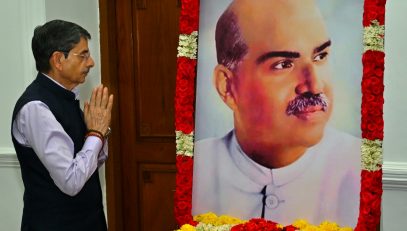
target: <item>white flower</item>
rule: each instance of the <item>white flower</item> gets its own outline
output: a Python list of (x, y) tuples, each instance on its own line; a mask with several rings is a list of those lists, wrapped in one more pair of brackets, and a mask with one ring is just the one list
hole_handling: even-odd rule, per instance
[(196, 230), (199, 231), (230, 231), (230, 230), (233, 225), (228, 224), (217, 226), (210, 224), (200, 223), (196, 226)]
[(197, 49), (197, 43), (198, 33), (199, 32), (195, 31), (190, 34), (191, 35), (185, 34), (180, 34), (179, 37), (179, 41), (178, 52), (177, 57), (186, 57), (192, 59), (196, 59)]
[(177, 155), (181, 155), (193, 157), (194, 137), (194, 133), (192, 132), (189, 134), (185, 134), (181, 131), (176, 131), (176, 151)]
[(384, 25), (379, 25), (379, 23), (377, 20), (373, 20), (370, 26), (364, 28), (364, 37), (363, 39), (364, 51), (371, 50), (376, 51), (380, 51), (384, 52), (384, 39), (385, 29)]
[(362, 169), (370, 171), (375, 171), (380, 170), (383, 163), (382, 150), (382, 141), (377, 139), (378, 140), (371, 141), (373, 140), (363, 139), (362, 142), (361, 153), (362, 151)]

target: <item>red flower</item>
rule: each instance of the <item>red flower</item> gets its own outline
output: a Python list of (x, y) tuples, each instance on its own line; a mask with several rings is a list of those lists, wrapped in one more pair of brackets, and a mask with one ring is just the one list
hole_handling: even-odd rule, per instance
[(175, 124), (176, 130), (181, 131), (188, 135), (194, 128), (194, 119), (195, 89), (196, 65), (198, 63), (194, 60), (184, 57), (179, 57), (177, 60), (177, 70), (176, 83), (175, 106)]
[(291, 225), (284, 227), (284, 231), (294, 231), (298, 230), (298, 229)]
[(383, 101), (384, 103), (383, 95), (384, 87), (383, 83), (384, 63), (384, 53), (377, 51), (366, 51), (362, 58), (363, 66), (362, 93), (362, 106), (361, 110), (362, 118), (361, 126), (362, 132), (362, 137), (372, 140), (377, 139), (383, 139)]
[(182, 0), (181, 4), (182, 4), (180, 15), (180, 19), (179, 23), (180, 27), (180, 33), (183, 34), (189, 34), (193, 32), (198, 30), (199, 18), (199, 0)]
[(360, 213), (357, 228), (356, 226), (355, 231), (366, 231), (375, 230), (380, 221), (381, 211), (382, 182), (382, 171), (377, 171), (371, 172), (364, 170), (362, 172), (362, 185), (360, 197)]
[(177, 156), (176, 159), (177, 159), (176, 163), (177, 171), (178, 173), (187, 174), (192, 173), (193, 167), (193, 160), (191, 157), (181, 156)]
[[(258, 218), (254, 218), (256, 219), (251, 219), (249, 222), (242, 224), (237, 225), (231, 228), (231, 231), (262, 231), (260, 230), (269, 231), (281, 231), (283, 230), (277, 227), (277, 223)], [(290, 230), (294, 230), (296, 229), (292, 229)]]
[(193, 160), (191, 157), (183, 156), (177, 156), (176, 159), (177, 172), (176, 177), (176, 189), (174, 197), (174, 202), (175, 204), (174, 209), (175, 217), (177, 221), (180, 226), (184, 224), (190, 224), (194, 223), (191, 213), (192, 202), (192, 184), (193, 164)]
[(378, 20), (380, 25), (384, 25), (385, 21), (385, 8), (386, 0), (365, 0), (364, 7), (363, 22), (363, 26), (365, 26), (365, 27), (370, 25), (372, 20)]

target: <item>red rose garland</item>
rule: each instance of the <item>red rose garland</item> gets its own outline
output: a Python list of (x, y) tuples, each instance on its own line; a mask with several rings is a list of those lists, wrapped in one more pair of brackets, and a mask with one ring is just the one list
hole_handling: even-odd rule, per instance
[(176, 82), (175, 105), (175, 118), (176, 130), (184, 132), (186, 134), (188, 134), (194, 130), (194, 113), (195, 91), (195, 86), (196, 64), (197, 64), (196, 60), (183, 57), (179, 57), (177, 60), (177, 71)]
[[(257, 231), (261, 230), (274, 231), (282, 231), (282, 229), (276, 226), (279, 224), (271, 221), (267, 221), (263, 219), (252, 219), (248, 222), (243, 224), (237, 225), (231, 228), (231, 231)], [(294, 230), (296, 229), (291, 229)]]
[(372, 140), (378, 139), (383, 140), (383, 105), (384, 101), (383, 96), (384, 86), (383, 82), (384, 62), (384, 53), (377, 51), (366, 51), (363, 55), (362, 61), (363, 63), (363, 69), (362, 92), (363, 93), (362, 100), (362, 107), (361, 111), (362, 117), (362, 122), (361, 126), (362, 132), (362, 137), (367, 139)]
[[(362, 106), (361, 110), (362, 118), (361, 123), (362, 137), (369, 140), (383, 140), (383, 129), (384, 125), (383, 114), (383, 105), (384, 101), (383, 96), (384, 86), (383, 82), (384, 74), (384, 52), (369, 50), (364, 53), (362, 58), (363, 66), (362, 93)], [(362, 170), (361, 177), (360, 209), (358, 223), (355, 231), (368, 231), (375, 230), (380, 223), (381, 209), (382, 183), (382, 169), (375, 171)], [(386, 0), (365, 0), (364, 6), (363, 25), (365, 28), (371, 26), (376, 19), (379, 25), (384, 25), (385, 21), (385, 8)]]
[(177, 169), (176, 180), (175, 203), (174, 214), (175, 212), (175, 217), (177, 222), (180, 226), (184, 224), (197, 224), (193, 220), (191, 213), (191, 208), (192, 202), (191, 204), (192, 194), (192, 182), (193, 164), (193, 160), (191, 157), (183, 156), (176, 156), (176, 165)]
[(198, 31), (199, 17), (199, 0), (182, 0), (181, 3), (181, 8), (179, 24), (180, 34), (190, 34), (194, 31)]
[[(362, 137), (369, 140), (383, 140), (383, 105), (384, 101), (383, 96), (384, 86), (383, 82), (384, 64), (384, 52), (368, 50), (363, 54), (362, 105), (361, 111), (362, 117), (361, 127), (362, 131)], [(184, 57), (178, 57), (177, 64), (176, 91), (175, 102), (176, 130), (181, 131), (185, 134), (189, 134), (194, 131), (194, 110), (195, 94), (196, 60)], [(382, 179), (382, 170), (374, 171), (361, 170), (360, 212), (357, 226), (354, 230), (363, 231), (368, 231), (375, 230), (380, 221), (381, 211)], [(174, 210), (176, 219), (179, 225), (188, 224), (197, 225), (191, 216), (192, 198), (192, 187), (193, 161), (192, 157), (188, 156), (177, 155), (176, 160), (177, 170), (176, 179), (175, 204)], [(199, 0), (182, 0), (182, 7), (180, 15), (180, 34), (189, 34), (198, 30), (199, 16)], [(372, 25), (372, 21), (377, 20), (380, 25), (384, 25), (385, 19), (385, 8), (386, 0), (365, 0), (364, 7), (363, 22), (363, 26), (367, 27)], [(231, 230), (235, 231), (244, 230), (280, 230), (274, 222), (261, 219), (253, 219), (246, 223), (234, 226)], [(294, 226), (287, 226), (283, 230), (295, 230)]]
[(359, 217), (358, 224), (355, 230), (358, 231), (369, 231), (376, 230), (376, 227), (379, 225), (381, 213), (382, 177), (382, 170), (370, 172), (363, 170), (362, 173), (362, 179), (360, 205), (360, 212)]
[(365, 0), (364, 5), (363, 24), (364, 27), (370, 26), (372, 21), (374, 20), (378, 20), (380, 25), (384, 25), (385, 21), (385, 8), (386, 0)]
[[(176, 88), (175, 101), (175, 123), (176, 131), (180, 131), (185, 134), (189, 134), (194, 131), (194, 114), (196, 65), (196, 60), (185, 57), (177, 57), (177, 64)], [(176, 174), (176, 189), (174, 197), (174, 210), (175, 218), (179, 226), (186, 224), (196, 225), (196, 222), (194, 222), (191, 214), (192, 198), (193, 161), (192, 157), (188, 156), (177, 155), (176, 160), (177, 173)], [(199, 0), (182, 0), (179, 25), (180, 34), (190, 34), (194, 31), (198, 31), (199, 15)]]

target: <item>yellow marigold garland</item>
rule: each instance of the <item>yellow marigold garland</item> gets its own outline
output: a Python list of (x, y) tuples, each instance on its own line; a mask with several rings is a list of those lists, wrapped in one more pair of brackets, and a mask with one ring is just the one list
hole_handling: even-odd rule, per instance
[(203, 223), (215, 225), (223, 225), (227, 224), (230, 225), (230, 224), (234, 225), (244, 223), (245, 221), (231, 216), (225, 215), (218, 216), (214, 213), (210, 212), (208, 213), (202, 214), (195, 216), (194, 215), (194, 220), (198, 222)]
[(189, 224), (185, 224), (183, 225), (182, 225), (180, 229), (176, 230), (177, 231), (195, 231), (196, 229), (195, 227)]
[(310, 224), (305, 220), (303, 219), (299, 219), (301, 220), (296, 220), (292, 225), (302, 231), (352, 231), (353, 229), (349, 227), (342, 227), (344, 228), (339, 227), (337, 223), (325, 221), (323, 222), (318, 226)]
[[(195, 227), (188, 224), (184, 225), (176, 231), (226, 231), (230, 230), (233, 225), (242, 224), (248, 222), (231, 216), (224, 215), (218, 216), (211, 212), (207, 213), (194, 216), (194, 220), (200, 223)], [(292, 225), (302, 231), (352, 231), (353, 229), (349, 227), (339, 227), (339, 225), (334, 222), (330, 222), (326, 221), (323, 222), (318, 226), (310, 224), (304, 219), (296, 220)], [(284, 226), (278, 225), (282, 228)]]

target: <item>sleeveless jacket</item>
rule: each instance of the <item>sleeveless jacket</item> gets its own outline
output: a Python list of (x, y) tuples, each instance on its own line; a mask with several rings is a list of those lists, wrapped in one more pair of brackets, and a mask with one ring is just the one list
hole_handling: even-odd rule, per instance
[[(54, 183), (49, 173), (36, 154), (33, 149), (21, 145), (12, 135), (12, 139), (21, 168), (22, 177), (25, 189), (24, 194), (24, 206), (21, 230), (37, 231), (57, 231), (102, 230), (106, 230), (106, 224), (103, 209), (101, 188), (97, 169), (89, 179), (78, 194), (74, 196), (70, 196), (62, 192)], [(57, 120), (62, 126), (74, 143), (74, 152), (73, 157), (83, 148), (86, 131), (86, 126), (83, 118), (83, 114), (80, 108), (79, 101), (75, 99), (74, 93), (59, 86), (40, 72), (34, 81), (30, 84), (22, 95), (18, 100), (13, 111), (12, 124), (15, 119), (17, 114), (25, 104), (31, 101), (41, 101), (47, 105)]]

